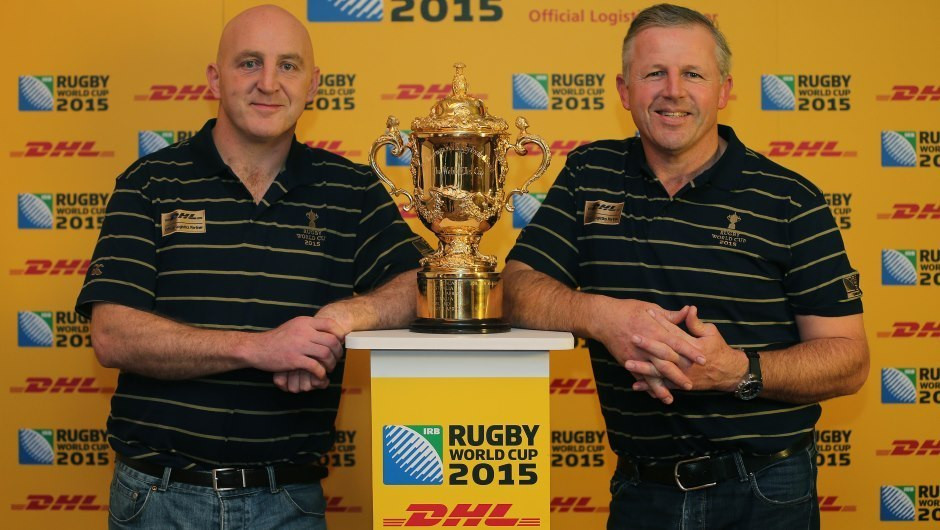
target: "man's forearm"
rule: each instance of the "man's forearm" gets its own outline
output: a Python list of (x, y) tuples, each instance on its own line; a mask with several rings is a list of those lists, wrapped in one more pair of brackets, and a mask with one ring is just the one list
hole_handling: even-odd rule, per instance
[(334, 318), (347, 332), (358, 330), (405, 328), (415, 318), (417, 289), (416, 269), (400, 274), (379, 287), (365, 294), (337, 301), (327, 305), (317, 313), (318, 317)]
[(246, 367), (244, 357), (244, 345), (250, 334), (244, 332), (209, 330), (192, 327), (143, 311), (115, 304), (99, 303), (94, 306), (92, 318), (92, 339), (96, 355), (102, 365), (161, 379), (187, 379)]
[(859, 390), (867, 377), (869, 368), (869, 357), (867, 343), (859, 339), (836, 337), (809, 340), (786, 349), (761, 353), (761, 368), (764, 384), (761, 397), (792, 403), (811, 403), (855, 393)]
[(504, 293), (504, 310), (507, 318), (516, 326), (533, 329), (568, 331), (580, 337), (595, 338), (591, 318), (597, 309), (592, 304), (600, 303), (597, 296), (584, 293), (572, 289), (544, 274), (531, 269), (522, 269), (508, 265), (503, 273)]

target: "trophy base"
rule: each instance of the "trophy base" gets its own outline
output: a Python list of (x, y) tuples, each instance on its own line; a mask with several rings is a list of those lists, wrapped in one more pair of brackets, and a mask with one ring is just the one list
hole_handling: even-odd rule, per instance
[(498, 273), (490, 271), (443, 271), (426, 269), (418, 272), (417, 319), (411, 326), (412, 331), (427, 333), (496, 333), (509, 331), (510, 325), (502, 320), (502, 286)]
[(423, 318), (419, 318), (410, 325), (410, 331), (421, 333), (450, 334), (478, 334), (501, 333), (510, 331), (510, 325), (499, 319), (483, 319), (463, 321), (442, 321), (437, 319)]

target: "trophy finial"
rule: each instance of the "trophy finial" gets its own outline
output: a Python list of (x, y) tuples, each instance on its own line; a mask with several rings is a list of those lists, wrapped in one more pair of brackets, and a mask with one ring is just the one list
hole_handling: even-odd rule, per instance
[(398, 118), (393, 115), (390, 115), (387, 120), (386, 124), (388, 129), (396, 128), (399, 124), (399, 122)]
[(453, 95), (460, 97), (462, 96), (466, 96), (468, 88), (468, 84), (462, 70), (465, 68), (465, 64), (458, 62), (454, 64), (456, 70), (453, 83), (452, 90)]
[(515, 124), (518, 129), (520, 129), (520, 133), (524, 135), (527, 134), (527, 129), (529, 126), (528, 122), (525, 117), (519, 116), (516, 120)]

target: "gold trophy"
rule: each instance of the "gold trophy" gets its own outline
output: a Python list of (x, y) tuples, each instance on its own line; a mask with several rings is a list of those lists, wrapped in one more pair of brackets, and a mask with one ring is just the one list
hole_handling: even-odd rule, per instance
[[(509, 325), (502, 320), (502, 290), (494, 256), (479, 254), (481, 235), (495, 224), (504, 209), (513, 212), (512, 196), (528, 193), (528, 187), (546, 171), (551, 161), (550, 151), (542, 139), (527, 132), (528, 122), (520, 116), (516, 121), (520, 136), (512, 144), (506, 120), (488, 114), (482, 101), (469, 95), (463, 64), (457, 63), (451, 95), (438, 101), (427, 116), (413, 119), (409, 144), (404, 143), (396, 117), (388, 116), (387, 131), (374, 142), (369, 157), (371, 166), (393, 196), (404, 195), (408, 201), (403, 207), (406, 212), (415, 207), (423, 224), (439, 238), (439, 247), (421, 260), (422, 269), (418, 273), (417, 320), (410, 326), (413, 331), (431, 333), (490, 333), (509, 331)], [(537, 144), (543, 153), (539, 169), (520, 187), (505, 194), (504, 185), (508, 170), (506, 155), (510, 148), (525, 156), (527, 143)], [(414, 186), (413, 194), (397, 186), (386, 177), (376, 162), (376, 153), (383, 145), (391, 145), (394, 156), (401, 156), (407, 148), (412, 155), (410, 168)]]

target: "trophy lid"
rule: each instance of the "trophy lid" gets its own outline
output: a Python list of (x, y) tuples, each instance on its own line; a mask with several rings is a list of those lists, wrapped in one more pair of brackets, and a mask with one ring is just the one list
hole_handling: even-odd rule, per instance
[(432, 108), (428, 116), (414, 119), (412, 123), (412, 133), (447, 132), (489, 133), (494, 134), (508, 132), (508, 125), (504, 119), (487, 114), (483, 101), (468, 94), (468, 83), (463, 73), (465, 65), (461, 63), (454, 63), (455, 71), (451, 95), (438, 101)]

